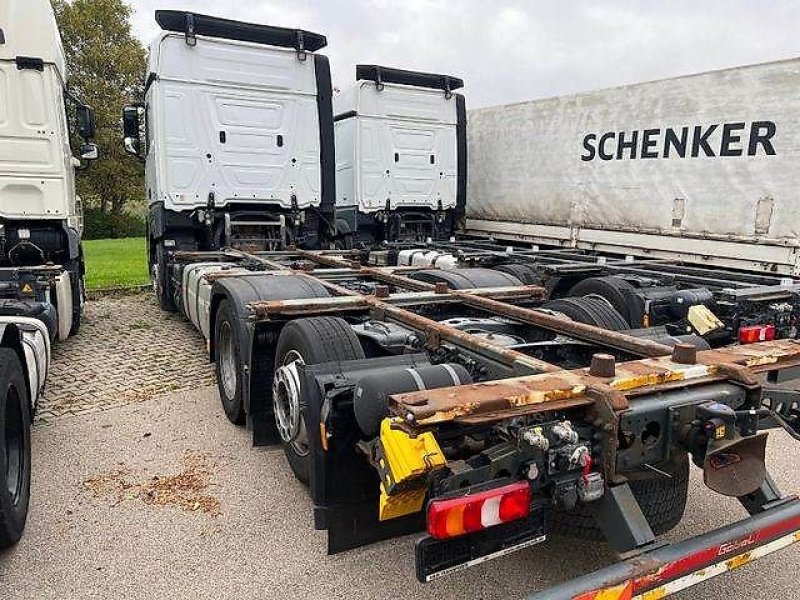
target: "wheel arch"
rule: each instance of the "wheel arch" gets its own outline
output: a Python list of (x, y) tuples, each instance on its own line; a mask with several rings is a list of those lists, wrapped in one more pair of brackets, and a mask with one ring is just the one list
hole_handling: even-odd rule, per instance
[(16, 324), (12, 323), (0, 323), (0, 347), (13, 349), (19, 359), (24, 376), (25, 385), (28, 396), (28, 402), (31, 407), (31, 416), (33, 416), (35, 394), (31, 387), (29, 367), (23, 345), (22, 336), (22, 332)]

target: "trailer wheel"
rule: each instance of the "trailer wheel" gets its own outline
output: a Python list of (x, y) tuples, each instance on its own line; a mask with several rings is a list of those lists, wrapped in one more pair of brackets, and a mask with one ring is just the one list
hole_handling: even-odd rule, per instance
[(170, 312), (176, 312), (176, 307), (170, 289), (166, 259), (167, 253), (162, 241), (154, 242), (155, 246), (155, 263), (156, 269), (154, 275), (154, 284), (160, 307), (164, 310)]
[(597, 296), (583, 296), (585, 297), (564, 298), (553, 300), (543, 304), (542, 308), (562, 313), (575, 321), (600, 327), (612, 331), (622, 331), (630, 328), (624, 317), (605, 299)]
[(15, 351), (9, 348), (0, 348), (0, 548), (7, 547), (17, 542), (21, 537), (27, 518), (30, 490), (31, 450), (30, 441), (31, 409), (20, 360)]
[(533, 267), (527, 264), (517, 263), (508, 263), (493, 267), (493, 269), (513, 275), (525, 285), (541, 285), (541, 279), (537, 276)]
[(631, 327), (636, 328), (642, 327), (644, 311), (641, 300), (635, 294), (635, 288), (625, 280), (620, 277), (612, 276), (594, 277), (585, 279), (579, 282), (571, 288), (568, 294), (571, 297), (581, 297), (591, 295), (601, 296), (609, 302), (626, 320)]
[(443, 282), (447, 284), (449, 288), (454, 290), (478, 288), (523, 286), (523, 282), (512, 274), (493, 269), (481, 268), (464, 268), (452, 270), (441, 270), (425, 269), (411, 273), (410, 278), (433, 284)]
[[(629, 482), (632, 492), (655, 535), (661, 535), (673, 529), (682, 519), (687, 502), (689, 481), (689, 462), (687, 454), (683, 454), (662, 465), (658, 465), (659, 469), (671, 475), (671, 479), (664, 476), (648, 473), (640, 473), (638, 478), (631, 476)], [(605, 539), (594, 518), (584, 505), (578, 505), (574, 511), (550, 511), (549, 530), (556, 534), (595, 541), (601, 541)]]
[[(365, 356), (357, 336), (346, 321), (337, 317), (315, 317), (293, 320), (285, 325), (278, 340), (275, 358), (275, 373), (273, 383), (273, 402), (276, 424), (288, 462), (296, 478), (304, 484), (309, 484), (311, 458), (308, 438), (309, 434), (305, 421), (306, 402), (300, 394), (300, 384), (297, 369), (298, 365), (363, 359)], [(311, 434), (316, 434), (318, 428), (314, 427)]]
[(224, 412), (231, 423), (241, 426), (245, 421), (241, 375), (241, 351), (236, 333), (234, 316), (229, 300), (222, 300), (218, 308), (215, 323), (215, 366), (219, 392)]

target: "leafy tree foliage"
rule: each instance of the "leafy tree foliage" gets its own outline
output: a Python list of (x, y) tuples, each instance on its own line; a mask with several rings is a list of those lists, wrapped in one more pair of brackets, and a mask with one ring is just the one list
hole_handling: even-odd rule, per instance
[(122, 0), (51, 0), (59, 27), (66, 55), (70, 92), (95, 109), (97, 129), (95, 141), (100, 148), (101, 159), (93, 162), (89, 170), (77, 178), (78, 191), (87, 207), (87, 211), (98, 211), (112, 222), (121, 216), (125, 207), (143, 209), (143, 170), (140, 163), (125, 153), (122, 147), (121, 111), (124, 105), (141, 98), (143, 91), (143, 76), (145, 69), (145, 49), (132, 34), (129, 19), (133, 10)]

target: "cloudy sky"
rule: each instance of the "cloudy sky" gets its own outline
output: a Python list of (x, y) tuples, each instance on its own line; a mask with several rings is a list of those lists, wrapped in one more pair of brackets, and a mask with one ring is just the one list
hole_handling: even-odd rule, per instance
[(135, 10), (134, 32), (146, 45), (158, 31), (153, 16), (155, 8), (182, 9), (246, 21), (307, 29), (327, 35), (329, 45), (324, 51), (331, 59), (334, 85), (343, 86), (353, 81), (355, 63), (375, 63), (410, 69), (446, 73), (464, 78), (468, 107), (500, 104), (606, 87), (800, 55), (797, 25), (800, 20), (800, 0), (672, 0), (668, 2), (592, 0), (511, 0), (494, 2), (471, 0), (127, 0)]

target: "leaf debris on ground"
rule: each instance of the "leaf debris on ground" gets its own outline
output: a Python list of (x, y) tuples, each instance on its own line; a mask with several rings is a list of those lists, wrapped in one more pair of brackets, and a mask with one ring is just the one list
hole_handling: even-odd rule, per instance
[(130, 500), (139, 500), (151, 506), (171, 506), (180, 508), (188, 512), (200, 512), (213, 516), (220, 515), (220, 500), (207, 492), (213, 475), (214, 464), (208, 454), (200, 452), (187, 452), (182, 458), (183, 470), (174, 475), (150, 475), (137, 472), (123, 464), (103, 473), (97, 474), (83, 481), (84, 489), (95, 497), (108, 497), (114, 500), (113, 505)]

